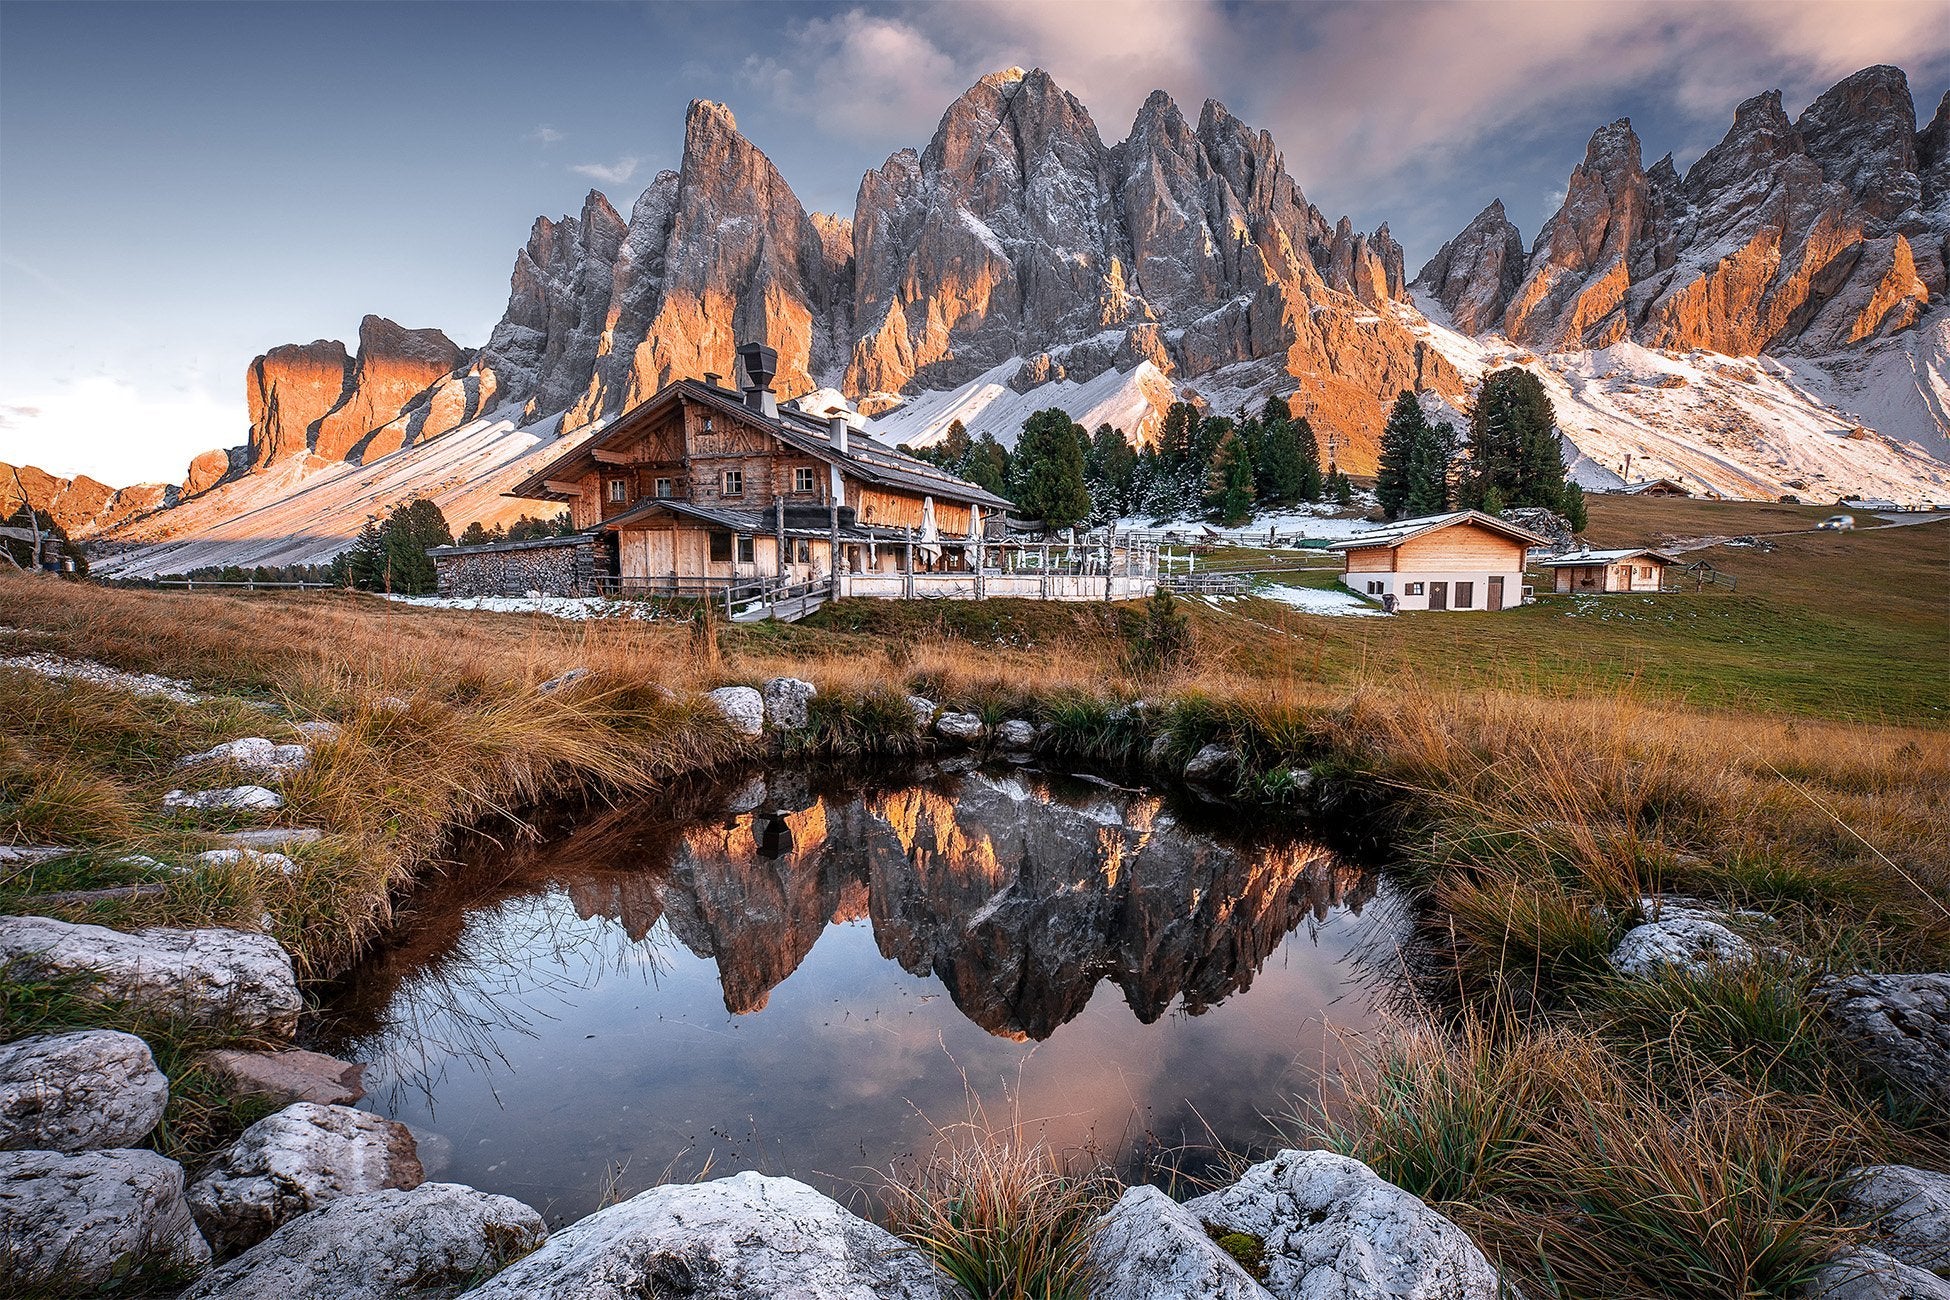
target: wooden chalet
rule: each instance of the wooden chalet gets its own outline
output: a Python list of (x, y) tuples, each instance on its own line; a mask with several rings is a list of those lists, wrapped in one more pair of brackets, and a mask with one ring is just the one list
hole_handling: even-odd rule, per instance
[(1577, 551), (1545, 559), (1539, 563), (1554, 572), (1554, 591), (1560, 594), (1593, 594), (1635, 592), (1657, 592), (1665, 589), (1666, 568), (1681, 563), (1676, 557), (1652, 548)]
[(1548, 544), (1545, 538), (1496, 517), (1472, 509), (1400, 521), (1329, 543), (1329, 548), (1344, 553), (1343, 585), (1393, 609), (1443, 611), (1500, 610), (1523, 602), (1523, 580), (1528, 548)]
[(559, 565), (554, 578), (531, 550), (452, 547), (433, 552), (445, 593), (491, 594), (486, 588), (597, 591), (609, 594), (721, 597), (733, 616), (794, 615), (829, 595), (1104, 599), (1147, 594), (1156, 584), (1154, 555), (1145, 573), (1129, 553), (1107, 548), (1034, 553), (1007, 538), (1007, 499), (876, 440), (851, 423), (857, 417), (840, 405), (820, 415), (778, 403), (771, 388), (777, 357), (771, 348), (747, 343), (737, 353), (748, 382), (742, 391), (722, 386), (715, 375), (674, 381), (514, 487), (508, 495), (568, 505), (575, 534), (558, 545), (583, 548), (576, 565)]

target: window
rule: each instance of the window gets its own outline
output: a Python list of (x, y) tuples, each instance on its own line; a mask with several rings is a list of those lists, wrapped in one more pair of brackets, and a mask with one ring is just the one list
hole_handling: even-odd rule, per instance
[(1454, 584), (1454, 608), (1465, 609), (1473, 607), (1473, 581), (1459, 581)]
[(743, 478), (741, 469), (727, 469), (722, 472), (721, 482), (723, 495), (729, 497), (743, 496)]
[(1382, 594), (1384, 591), (1384, 583), (1379, 580), (1371, 580), (1367, 582), (1367, 594)]
[(654, 494), (657, 499), (669, 500), (673, 495), (673, 480), (665, 476), (654, 479)]
[(709, 535), (709, 559), (714, 562), (730, 562), (732, 555), (732, 536), (729, 532), (713, 531)]
[(1639, 577), (1642, 579), (1651, 579), (1653, 576), (1653, 567), (1649, 565), (1639, 567)]
[(609, 479), (607, 485), (607, 500), (614, 504), (622, 504), (627, 502), (627, 480), (619, 478)]
[(796, 542), (796, 561), (801, 564), (811, 564), (811, 553), (810, 542), (802, 539)]
[(740, 535), (736, 537), (737, 547), (737, 557), (739, 563), (752, 563), (754, 559), (754, 539), (748, 535)]
[(1405, 594), (1413, 596), (1419, 596), (1424, 594), (1424, 584), (1420, 582), (1411, 582), (1406, 585)]
[(795, 467), (793, 483), (794, 491), (801, 493), (809, 493), (815, 490), (815, 471), (810, 467)]

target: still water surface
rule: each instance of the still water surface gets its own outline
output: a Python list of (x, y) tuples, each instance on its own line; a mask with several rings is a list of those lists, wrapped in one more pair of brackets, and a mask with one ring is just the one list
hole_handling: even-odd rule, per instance
[(1373, 879), (1310, 843), (1256, 837), (1150, 795), (1047, 772), (927, 767), (892, 784), (782, 771), (583, 816), (537, 845), (484, 847), (410, 903), (393, 938), (340, 983), (321, 1015), (320, 1046), (369, 1064), (365, 1106), (415, 1126), (433, 1175), (520, 1197), (559, 1220), (591, 1211), (610, 1187), (628, 1194), (665, 1178), (757, 1167), (841, 1192), (930, 1144), (932, 1132), (981, 1112), (991, 1124), (1019, 1121), (1065, 1147), (1090, 1146), (1128, 1170), (1185, 1144), (1252, 1144), (1269, 1136), (1267, 1116), (1319, 1096), (1321, 1075), (1376, 1014), (1357, 951), (1389, 948)]

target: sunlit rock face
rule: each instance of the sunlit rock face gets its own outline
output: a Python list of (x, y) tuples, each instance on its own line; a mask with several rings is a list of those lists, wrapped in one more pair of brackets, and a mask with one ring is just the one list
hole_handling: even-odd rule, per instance
[(352, 363), (342, 343), (335, 340), (317, 340), (308, 344), (289, 344), (275, 347), (253, 360), (247, 373), (247, 400), (250, 419), (248, 442), (253, 466), (266, 466), (309, 452), (314, 428), (340, 401), (350, 381)]
[(1594, 133), (1584, 160), (1570, 175), (1563, 205), (1542, 229), (1516, 284), (1508, 272), (1513, 237), (1499, 209), (1482, 214), (1423, 269), (1417, 281), (1470, 333), (1499, 329), (1517, 343), (1548, 350), (1602, 347), (1629, 338), (1651, 346), (1749, 355), (1782, 349), (1827, 354), (1910, 328), (1945, 290), (1945, 242), (1950, 226), (1943, 185), (1944, 113), (1919, 133), (1907, 80), (1899, 69), (1879, 65), (1846, 78), (1790, 121), (1775, 90), (1742, 102), (1727, 135), (1680, 176), (1668, 156), (1646, 169), (1629, 120), (1614, 122)]
[(408, 440), (404, 427), (388, 433), (385, 429), (413, 399), (464, 361), (468, 354), (436, 329), (409, 330), (381, 317), (369, 315), (362, 320), (356, 357), (348, 355), (342, 343), (326, 340), (277, 347), (252, 361), (246, 382), (251, 424), (247, 445), (250, 465), (263, 468), (308, 453), (330, 461), (371, 459), (397, 449)]
[(68, 478), (52, 474), (34, 466), (16, 466), (0, 461), (0, 517), (12, 517), (24, 497), (72, 537), (83, 538), (175, 503), (177, 488), (160, 484), (139, 484), (124, 488), (113, 488), (85, 475)]
[(773, 776), (759, 808), (685, 830), (669, 849), (668, 867), (626, 877), (607, 872), (569, 887), (579, 915), (609, 915), (639, 939), (661, 919), (685, 947), (716, 962), (728, 1011), (756, 1012), (804, 960), (828, 925), (867, 918), (881, 952), (914, 975), (939, 977), (962, 1014), (994, 1035), (1042, 1040), (1083, 1010), (1100, 981), (1114, 982), (1140, 1021), (1151, 1023), (1175, 1003), (1194, 1013), (1244, 989), (1285, 936), (1309, 918), (1370, 897), (1367, 879), (1309, 845), (1241, 850), (1184, 827), (1157, 800), (1060, 799), (1022, 777), (970, 774), (945, 787), (924, 785), (847, 800), (812, 795), (801, 777)]

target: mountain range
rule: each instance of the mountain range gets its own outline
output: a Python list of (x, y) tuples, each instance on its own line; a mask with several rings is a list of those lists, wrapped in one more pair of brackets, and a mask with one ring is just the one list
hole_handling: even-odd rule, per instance
[(951, 104), (924, 150), (900, 150), (862, 178), (852, 215), (810, 214), (723, 104), (693, 102), (678, 169), (658, 174), (624, 217), (595, 191), (576, 215), (537, 220), (515, 258), (506, 312), (479, 349), (369, 315), (353, 350), (328, 339), (269, 348), (248, 367), (250, 425), (243, 445), (199, 455), (181, 485), (111, 490), (85, 480), (46, 483), (72, 531), (131, 544), (110, 570), (173, 571), (210, 563), (294, 563), (329, 556), (372, 514), (415, 492), (435, 497), (454, 521), (507, 519), (528, 506), (498, 496), (535, 461), (682, 375), (733, 374), (735, 344), (752, 339), (777, 348), (782, 396), (847, 397), (888, 440), (927, 443), (956, 418), (1009, 439), (1026, 411), (1053, 404), (1148, 438), (1165, 403), (1186, 396), (1225, 413), (1276, 391), (1311, 420), (1343, 467), (1368, 470), (1388, 403), (1406, 387), (1462, 410), (1486, 367), (1521, 363), (1546, 379), (1579, 475), (1594, 487), (1663, 472), (1732, 496), (1868, 494), (1950, 500), (1950, 315), (1943, 306), (1950, 223), (1950, 95), (1921, 129), (1901, 70), (1874, 66), (1843, 80), (1790, 120), (1776, 91), (1744, 101), (1724, 139), (1680, 174), (1669, 155), (1647, 167), (1629, 120), (1602, 126), (1570, 174), (1562, 206), (1527, 247), (1494, 201), (1411, 278), (1387, 225), (1362, 233), (1309, 203), (1272, 138), (1208, 99), (1193, 120), (1163, 91), (1150, 95), (1123, 140), (1107, 145), (1085, 106), (1039, 69), (987, 75)]

